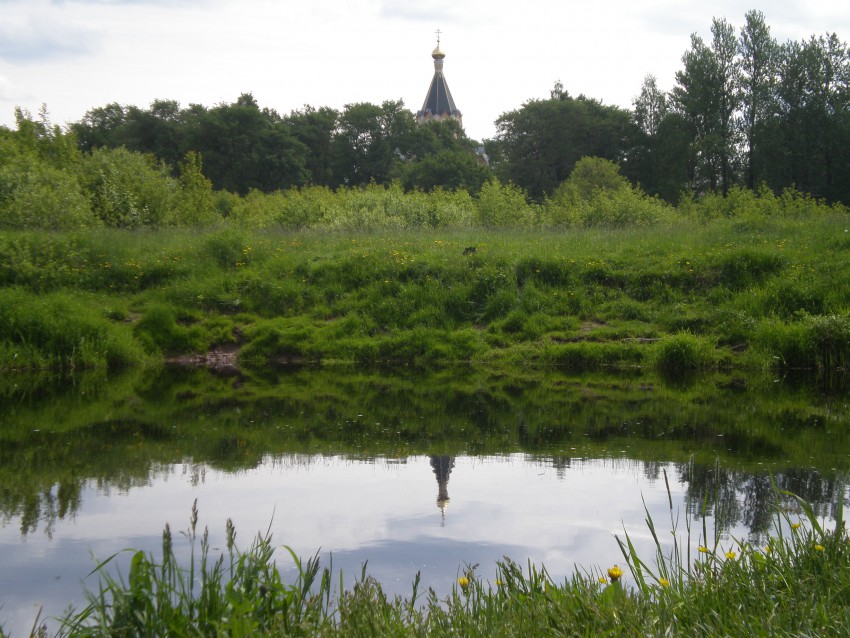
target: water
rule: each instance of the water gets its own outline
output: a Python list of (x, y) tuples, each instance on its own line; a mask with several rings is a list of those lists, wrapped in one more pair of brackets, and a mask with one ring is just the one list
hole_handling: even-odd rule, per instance
[[(425, 585), (444, 595), (468, 565), (491, 582), (501, 557), (544, 565), (555, 578), (623, 562), (614, 536), (627, 531), (647, 559), (653, 556), (653, 543), (644, 521), (646, 507), (661, 530), (671, 529), (668, 485), (680, 531), (708, 505), (708, 525), (713, 530), (717, 511), (723, 546), (732, 547), (735, 538), (760, 541), (770, 532), (775, 498), (770, 479), (809, 498), (826, 519), (838, 498), (846, 498), (848, 416), (843, 396), (815, 388), (793, 388), (713, 378), (674, 388), (643, 376), (570, 378), (548, 370), (506, 375), (460, 370), (435, 373), (296, 370), (226, 378), (195, 370), (31, 382), (4, 389), (0, 474), (2, 485), (0, 541), (0, 623), (14, 635), (26, 635), (41, 607), (43, 617), (59, 616), (67, 605), (84, 606), (84, 588), (95, 589), (97, 576), (85, 577), (99, 561), (118, 553), (114, 567), (126, 568), (129, 547), (159, 554), (163, 525), (170, 523), (178, 552), (186, 557), (189, 544), (176, 532), (187, 529), (191, 506), (197, 501), (200, 527), (208, 526), (214, 551), (222, 551), (227, 518), (236, 524), (238, 546), (246, 548), (257, 532), (271, 531), (275, 543), (305, 558), (317, 553), (350, 583), (364, 565), (389, 593), (409, 594), (417, 571)], [(278, 566), (291, 577), (295, 570), (285, 549), (277, 551)]]

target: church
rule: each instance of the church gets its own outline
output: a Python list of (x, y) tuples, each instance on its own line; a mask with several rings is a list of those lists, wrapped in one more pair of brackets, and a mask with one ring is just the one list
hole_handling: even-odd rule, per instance
[(455, 120), (462, 125), (462, 114), (456, 107), (443, 72), (445, 54), (440, 48), (440, 31), (437, 30), (437, 45), (432, 54), (435, 69), (433, 78), (421, 110), (416, 113), (416, 121), (418, 125), (431, 121), (440, 121), (450, 119)]

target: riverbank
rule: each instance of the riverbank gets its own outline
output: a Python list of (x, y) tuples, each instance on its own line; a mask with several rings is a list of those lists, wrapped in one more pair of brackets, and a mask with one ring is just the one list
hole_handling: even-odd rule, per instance
[(577, 372), (609, 367), (651, 367), (671, 373), (717, 369), (803, 370), (826, 376), (850, 366), (850, 258), (850, 218), (828, 210), (818, 215), (685, 220), (650, 227), (542, 229), (443, 229), (360, 232), (260, 230), (227, 226), (198, 230), (95, 230), (59, 232), (4, 231), (0, 236), (0, 370), (137, 366), (177, 358), (191, 362), (206, 361), (210, 352), (226, 352), (242, 366), (262, 366), (273, 362), (440, 365), (445, 363), (558, 365)]

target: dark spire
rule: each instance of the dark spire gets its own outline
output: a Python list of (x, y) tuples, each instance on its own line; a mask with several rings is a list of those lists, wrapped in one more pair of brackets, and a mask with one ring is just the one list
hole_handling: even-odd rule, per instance
[(443, 72), (443, 66), (445, 54), (440, 48), (440, 31), (437, 29), (437, 46), (431, 54), (434, 61), (435, 72), (425, 100), (421, 109), (416, 115), (417, 124), (432, 120), (455, 119), (461, 122), (462, 114), (457, 108), (452, 97)]

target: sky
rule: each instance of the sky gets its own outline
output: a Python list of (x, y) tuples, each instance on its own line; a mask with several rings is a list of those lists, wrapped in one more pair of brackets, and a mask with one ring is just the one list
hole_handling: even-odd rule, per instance
[(439, 28), (445, 59), (444, 73), (468, 135), (479, 141), (496, 136), (495, 119), (533, 99), (545, 99), (558, 80), (573, 97), (580, 94), (629, 109), (647, 74), (656, 76), (660, 89), (671, 90), (693, 32), (709, 41), (712, 18), (724, 18), (739, 29), (748, 10), (762, 10), (775, 38), (781, 42), (834, 32), (845, 42), (850, 36), (850, 13), (842, 2), (822, 0), (717, 0), (703, 3), (684, 0), (595, 0), (303, 0), (0, 0), (0, 125), (13, 126), (16, 105), (36, 115), (44, 104), (53, 123), (62, 125), (81, 120), (88, 110), (114, 102), (146, 108), (156, 99), (176, 100), (180, 105), (233, 103), (242, 93), (252, 93), (259, 105), (284, 115), (307, 106), (341, 108), (350, 103), (401, 100), (414, 113), (423, 104), (434, 70), (431, 55)]

